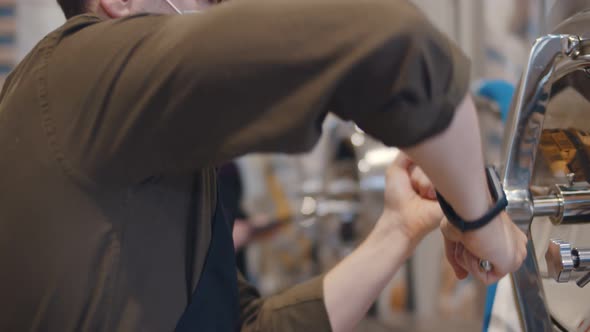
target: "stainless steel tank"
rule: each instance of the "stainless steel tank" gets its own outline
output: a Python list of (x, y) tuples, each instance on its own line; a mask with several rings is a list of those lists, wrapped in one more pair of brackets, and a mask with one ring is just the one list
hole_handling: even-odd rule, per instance
[(512, 218), (529, 236), (528, 255), (522, 267), (512, 277), (522, 329), (526, 331), (575, 331), (579, 326), (572, 321), (572, 316), (590, 314), (590, 287), (584, 288), (590, 279), (590, 262), (587, 257), (590, 246), (590, 150), (590, 60), (590, 20), (589, 1), (560, 1), (555, 5), (553, 15), (549, 15), (549, 22), (555, 22), (565, 16), (575, 13), (554, 27), (552, 33), (537, 39), (531, 51), (526, 70), (522, 77), (506, 129), (504, 156), (503, 186), (509, 200), (508, 212)]

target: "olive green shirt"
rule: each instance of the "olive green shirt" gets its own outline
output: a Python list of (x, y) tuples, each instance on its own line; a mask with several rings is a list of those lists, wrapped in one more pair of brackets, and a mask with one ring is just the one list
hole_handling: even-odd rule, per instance
[[(468, 87), (468, 60), (409, 3), (399, 0), (234, 0), (199, 14), (166, 16), (142, 15), (107, 21), (91, 15), (77, 16), (44, 38), (11, 74), (0, 96), (0, 276), (0, 331), (173, 331), (199, 278), (210, 240), (212, 215), (215, 207), (215, 164), (249, 152), (301, 152), (310, 149), (319, 137), (323, 118), (329, 110), (350, 121), (390, 146), (408, 147), (445, 130)], [(264, 298), (239, 278), (242, 331), (329, 331), (329, 322), (323, 301), (321, 277), (272, 297)]]

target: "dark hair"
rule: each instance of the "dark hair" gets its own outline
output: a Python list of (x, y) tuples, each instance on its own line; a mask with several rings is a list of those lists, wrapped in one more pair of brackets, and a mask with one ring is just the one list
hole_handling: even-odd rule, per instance
[(68, 19), (72, 17), (83, 13), (86, 12), (86, 0), (57, 0), (57, 1), (65, 15)]
[[(82, 14), (87, 11), (86, 4), (86, 0), (57, 0), (57, 1), (65, 15), (68, 19), (74, 16)], [(214, 4), (218, 4), (227, 0), (209, 0), (209, 3)]]

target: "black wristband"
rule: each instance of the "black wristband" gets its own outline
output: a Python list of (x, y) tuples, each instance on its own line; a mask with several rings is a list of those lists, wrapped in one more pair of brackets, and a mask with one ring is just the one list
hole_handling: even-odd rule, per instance
[(463, 232), (472, 231), (483, 227), (486, 225), (502, 212), (507, 207), (508, 202), (497, 174), (494, 168), (490, 166), (486, 168), (486, 175), (489, 189), (496, 204), (482, 216), (478, 219), (473, 221), (465, 221), (459, 216), (442, 196), (441, 194), (437, 192), (437, 197), (440, 205), (448, 221)]

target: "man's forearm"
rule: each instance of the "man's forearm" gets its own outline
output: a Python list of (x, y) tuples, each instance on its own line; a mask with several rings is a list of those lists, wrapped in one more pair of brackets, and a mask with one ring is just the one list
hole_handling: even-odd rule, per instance
[[(480, 133), (474, 104), (470, 97), (466, 97), (456, 110), (456, 114), (448, 128), (441, 134), (405, 151), (423, 169), (437, 189), (460, 217), (467, 221), (481, 218), (492, 207), (492, 201), (486, 178)], [(497, 215), (494, 220), (483, 227), (471, 232), (461, 232), (449, 222), (443, 222), (442, 229), (445, 240), (445, 253), (458, 278), (464, 278), (468, 273), (487, 284), (497, 281), (506, 274), (517, 270), (527, 254), (526, 246), (527, 238), (512, 222), (505, 212)], [(481, 270), (479, 262), (482, 258), (493, 264), (491, 271)]]
[(439, 135), (405, 151), (428, 175), (434, 185), (460, 216), (468, 220), (478, 219), (490, 208), (490, 197), (486, 181), (480, 133), (475, 107), (471, 98), (467, 96), (457, 109), (456, 114), (449, 128)]
[[(385, 227), (397, 227), (396, 223), (390, 219), (386, 221), (381, 220), (365, 242), (361, 246), (329, 272), (324, 279), (324, 298), (331, 325), (335, 332), (350, 331), (357, 325), (384, 288), (407, 258), (411, 251), (410, 245), (411, 241), (400, 231), (379, 229)], [(381, 218), (396, 218), (397, 216), (389, 215)]]

